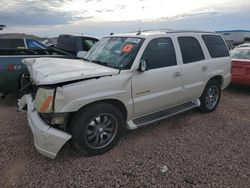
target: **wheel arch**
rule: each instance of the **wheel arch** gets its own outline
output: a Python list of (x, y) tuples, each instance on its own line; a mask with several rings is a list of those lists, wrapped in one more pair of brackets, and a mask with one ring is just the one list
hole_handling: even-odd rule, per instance
[(207, 84), (212, 81), (217, 81), (220, 85), (221, 88), (223, 85), (223, 81), (224, 81), (222, 76), (221, 75), (217, 75), (212, 77), (208, 80)]
[(124, 119), (124, 121), (126, 121), (128, 116), (128, 112), (126, 107), (123, 102), (119, 101), (121, 100), (113, 99), (102, 99), (104, 100), (100, 100), (92, 102), (91, 102), (83, 106), (79, 109), (77, 109), (79, 110), (75, 112), (77, 112), (84, 109), (89, 106), (94, 105), (98, 103), (108, 103), (113, 105), (118, 108), (121, 112)]

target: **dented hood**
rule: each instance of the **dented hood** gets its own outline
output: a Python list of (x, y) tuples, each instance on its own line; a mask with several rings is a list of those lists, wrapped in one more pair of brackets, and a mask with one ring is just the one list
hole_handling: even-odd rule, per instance
[(32, 81), (37, 85), (47, 85), (54, 84), (71, 81), (89, 78), (118, 74), (119, 70), (92, 63), (81, 60), (70, 59), (50, 58), (33, 58), (31, 59), (24, 59), (23, 62), (27, 67), (31, 76)]

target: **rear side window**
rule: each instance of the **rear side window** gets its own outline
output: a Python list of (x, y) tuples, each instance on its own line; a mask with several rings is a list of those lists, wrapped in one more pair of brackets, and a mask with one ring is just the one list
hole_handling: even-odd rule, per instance
[(26, 44), (27, 42), (28, 49), (46, 49), (47, 47), (43, 44), (35, 40), (31, 39), (26, 39)]
[(214, 58), (221, 57), (225, 57), (229, 56), (229, 52), (227, 47), (223, 40), (220, 36), (216, 35), (203, 35), (202, 37), (206, 45), (211, 57)]
[(24, 40), (22, 39), (0, 39), (0, 49), (24, 49), (26, 48), (24, 42)]
[(201, 47), (197, 39), (193, 37), (178, 37), (178, 40), (180, 47), (182, 55), (183, 63), (185, 64), (194, 62), (199, 61), (204, 59), (204, 55)]
[(142, 56), (142, 59), (146, 60), (148, 69), (153, 69), (171, 66), (177, 65), (175, 52), (173, 44), (171, 39), (167, 37), (165, 38), (159, 38), (151, 40), (145, 50)]

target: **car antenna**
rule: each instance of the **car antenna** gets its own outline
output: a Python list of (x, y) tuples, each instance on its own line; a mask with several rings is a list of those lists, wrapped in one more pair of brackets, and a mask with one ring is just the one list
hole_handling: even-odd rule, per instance
[(141, 28), (139, 28), (138, 33), (137, 31), (136, 35), (140, 35), (141, 33)]

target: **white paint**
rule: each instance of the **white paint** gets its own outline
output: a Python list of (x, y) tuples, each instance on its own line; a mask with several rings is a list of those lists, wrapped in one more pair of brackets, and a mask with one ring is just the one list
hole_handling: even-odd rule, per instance
[(101, 76), (118, 74), (119, 70), (110, 68), (93, 63), (85, 62), (82, 60), (63, 59), (59, 58), (39, 58), (35, 59), (24, 59), (23, 62), (28, 68), (32, 78), (33, 82), (38, 85), (43, 85), (59, 83), (69, 81), (88, 78)]

